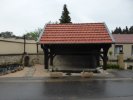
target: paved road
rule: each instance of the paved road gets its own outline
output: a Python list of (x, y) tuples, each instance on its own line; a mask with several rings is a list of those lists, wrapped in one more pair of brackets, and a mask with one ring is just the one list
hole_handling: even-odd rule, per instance
[(0, 100), (133, 100), (133, 81), (132, 79), (128, 79), (124, 80), (123, 79), (117, 80), (97, 80), (79, 81), (57, 81), (59, 80), (53, 81), (47, 81), (44, 79), (39, 79), (29, 78), (25, 79), (21, 78), (14, 78), (12, 79), (0, 79)]
[(108, 72), (118, 78), (130, 78), (128, 77), (133, 78), (133, 70), (113, 70)]

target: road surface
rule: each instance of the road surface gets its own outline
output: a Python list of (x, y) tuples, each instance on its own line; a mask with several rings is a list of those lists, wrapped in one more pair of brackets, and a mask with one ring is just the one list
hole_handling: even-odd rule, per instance
[(45, 81), (45, 79), (35, 79), (31, 78), (26, 79), (20, 78), (14, 78), (12, 79), (0, 79), (0, 100), (133, 100), (133, 80), (131, 79), (118, 79), (113, 80), (105, 79), (97, 80), (79, 81)]

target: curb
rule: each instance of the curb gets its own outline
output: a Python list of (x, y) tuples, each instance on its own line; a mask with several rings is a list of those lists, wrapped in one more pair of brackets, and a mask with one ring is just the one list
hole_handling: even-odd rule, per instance
[(42, 77), (10, 77), (6, 78), (0, 78), (0, 83), (3, 82), (36, 82), (34, 83), (39, 82), (47, 82), (45, 83), (50, 82), (85, 82), (98, 81), (98, 80), (101, 81), (126, 81), (124, 80), (129, 81), (133, 81), (133, 78), (83, 78), (79, 77), (75, 78), (71, 77), (71, 78), (66, 77), (60, 78), (56, 78)]

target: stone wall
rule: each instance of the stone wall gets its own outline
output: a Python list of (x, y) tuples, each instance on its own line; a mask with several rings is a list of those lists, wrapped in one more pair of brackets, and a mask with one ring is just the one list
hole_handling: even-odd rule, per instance
[(5, 55), (0, 55), (0, 64), (5, 63), (9, 63), (13, 62), (11, 63), (15, 62), (19, 62), (22, 57), (22, 55), (7, 55), (9, 56)]
[[(7, 54), (9, 55), (0, 55), (0, 64), (6, 63), (10, 63), (19, 62), (22, 60), (22, 56), (24, 55), (20, 54), (9, 54), (11, 55)], [(36, 55), (38, 54), (28, 54), (28, 55), (30, 59), (30, 61), (29, 62), (31, 66), (34, 62), (35, 63), (44, 64), (44, 54), (43, 53), (41, 54)], [(38, 59), (38, 60), (37, 61), (37, 59)]]
[(86, 55), (81, 56), (73, 55), (74, 56), (70, 55), (58, 55), (56, 56), (55, 57), (53, 61), (53, 65), (56, 67), (60, 67), (61, 69), (61, 67), (65, 68), (66, 67), (71, 69), (72, 68), (95, 68), (93, 67), (97, 65), (94, 64), (97, 64), (92, 62), (96, 62), (93, 60), (96, 60), (94, 57)]
[[(7, 38), (0, 38), (0, 64), (5, 63), (9, 63), (20, 62), (22, 60), (22, 56), (24, 55), (22, 55), (24, 52), (24, 41), (23, 39)], [(26, 40), (25, 48), (25, 52), (27, 52), (30, 58), (30, 64), (34, 64), (33, 63), (34, 60), (37, 64), (37, 62), (40, 64), (44, 64), (44, 58), (43, 49), (42, 51), (41, 47), (39, 43), (38, 48), (39, 55), (37, 55), (37, 43), (33, 40)], [(35, 60), (40, 59), (37, 61)]]

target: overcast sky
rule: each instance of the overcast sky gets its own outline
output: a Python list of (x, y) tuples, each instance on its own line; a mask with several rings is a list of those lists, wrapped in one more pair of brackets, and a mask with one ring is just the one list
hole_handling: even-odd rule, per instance
[(130, 27), (129, 26), (133, 25), (133, 0), (0, 0), (0, 32), (9, 31), (13, 32), (16, 35), (20, 35), (20, 36), (27, 32), (33, 31), (38, 28), (38, 27), (43, 28), (46, 23), (50, 21), (55, 22), (55, 21), (59, 21), (59, 19), (61, 15), (64, 3), (65, 4), (67, 4), (67, 7), (70, 13), (71, 19), (73, 23), (80, 23), (99, 22), (105, 22), (107, 25), (110, 31), (116, 27), (116, 26), (120, 26), (123, 28), (126, 26)]

